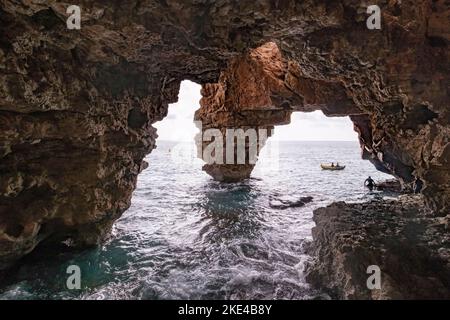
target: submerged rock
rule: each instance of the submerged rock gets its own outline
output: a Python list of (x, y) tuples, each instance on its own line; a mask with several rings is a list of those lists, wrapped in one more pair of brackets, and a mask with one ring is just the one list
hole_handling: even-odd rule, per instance
[[(336, 299), (450, 299), (450, 233), (449, 224), (450, 214), (446, 217), (436, 217), (424, 208), (423, 197), (418, 195), (404, 195), (398, 200), (380, 201), (358, 204), (349, 204), (342, 202), (334, 203), (325, 208), (320, 208), (314, 211), (314, 219), (316, 226), (313, 230), (313, 243), (311, 249), (314, 260), (309, 266), (306, 279), (315, 286), (324, 288)], [(367, 280), (372, 273), (367, 272), (369, 266), (379, 266), (381, 278), (381, 288), (370, 290), (367, 285)]]
[(301, 207), (309, 203), (313, 200), (313, 197), (309, 196), (305, 196), (307, 197), (301, 197), (297, 199), (293, 199), (292, 197), (289, 197), (290, 199), (285, 198), (281, 197), (279, 198), (271, 199), (269, 204), (271, 208), (284, 210), (282, 209)]

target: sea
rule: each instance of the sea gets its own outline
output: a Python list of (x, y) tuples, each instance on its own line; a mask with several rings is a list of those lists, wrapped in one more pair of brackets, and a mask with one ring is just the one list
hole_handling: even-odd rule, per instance
[[(320, 288), (312, 288), (305, 280), (305, 267), (313, 261), (306, 251), (312, 240), (313, 211), (336, 201), (361, 202), (387, 195), (365, 190), (363, 182), (370, 175), (376, 181), (382, 181), (393, 177), (377, 171), (369, 161), (362, 160), (359, 142), (282, 142), (270, 141), (261, 154), (251, 179), (238, 183), (223, 183), (214, 181), (202, 169), (203, 162), (197, 158), (194, 144), (185, 142), (158, 141), (158, 146), (146, 159), (150, 166), (139, 175), (131, 206), (115, 224), (110, 238), (100, 247), (79, 251), (58, 251), (38, 248), (15, 267), (0, 285), (0, 299), (263, 299), (330, 299)], [(70, 266), (77, 266), (80, 272), (80, 288), (69, 288)], [(347, 167), (341, 171), (323, 171), (319, 165), (325, 162), (336, 162)], [(299, 200), (303, 197), (312, 197), (312, 201), (300, 207)]]

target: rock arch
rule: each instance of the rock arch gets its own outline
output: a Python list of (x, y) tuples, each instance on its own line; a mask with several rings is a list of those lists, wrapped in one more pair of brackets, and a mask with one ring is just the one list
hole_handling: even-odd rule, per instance
[[(55, 1), (5, 1), (0, 2), (0, 233), (0, 269), (8, 266), (43, 241), (50, 243), (69, 238), (75, 246), (95, 245), (107, 235), (112, 224), (128, 208), (138, 174), (145, 166), (143, 159), (155, 146), (156, 131), (151, 124), (166, 116), (168, 104), (176, 100), (181, 79), (189, 79), (203, 84), (204, 102), (196, 117), (212, 124), (227, 125), (223, 117), (213, 118), (222, 106), (233, 124), (244, 125), (252, 119), (267, 127), (287, 122), (292, 111), (321, 109), (328, 115), (351, 115), (360, 136), (364, 157), (371, 160), (379, 169), (392, 172), (408, 185), (417, 177), (422, 180), (428, 205), (436, 214), (448, 213), (450, 148), (448, 140), (449, 134), (449, 10), (444, 1), (390, 1), (382, 7), (382, 30), (367, 31), (365, 7), (359, 2), (309, 0), (305, 1), (226, 1), (210, 2), (178, 0), (168, 1), (127, 1), (126, 5), (96, 1), (78, 1), (82, 9), (81, 30), (66, 30), (66, 5)], [(231, 105), (238, 106), (246, 113), (240, 115)]]

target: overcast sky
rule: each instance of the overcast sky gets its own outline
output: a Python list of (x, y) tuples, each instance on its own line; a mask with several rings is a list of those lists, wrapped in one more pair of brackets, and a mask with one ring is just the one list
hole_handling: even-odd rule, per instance
[[(321, 111), (309, 113), (294, 112), (291, 118), (291, 124), (282, 126), (276, 126), (274, 135), (271, 139), (282, 141), (357, 141), (357, 134), (354, 132), (352, 123), (348, 117), (325, 117)], [(184, 141), (194, 141), (194, 136), (198, 131), (193, 122), (194, 111), (199, 108), (200, 92), (200, 85), (189, 81), (182, 81), (178, 102), (169, 106), (169, 112), (167, 117), (154, 125), (158, 130), (159, 140)]]

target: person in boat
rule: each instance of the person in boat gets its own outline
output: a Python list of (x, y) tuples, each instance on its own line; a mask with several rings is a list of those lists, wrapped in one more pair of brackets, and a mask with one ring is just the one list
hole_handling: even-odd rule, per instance
[(339, 163), (337, 161), (336, 166), (337, 167), (339, 167)]
[(331, 166), (332, 167), (334, 167), (334, 163), (332, 161)]
[(375, 186), (375, 182), (374, 181), (371, 177), (370, 175), (366, 180), (365, 179), (364, 185), (371, 190), (373, 190), (374, 186)]

